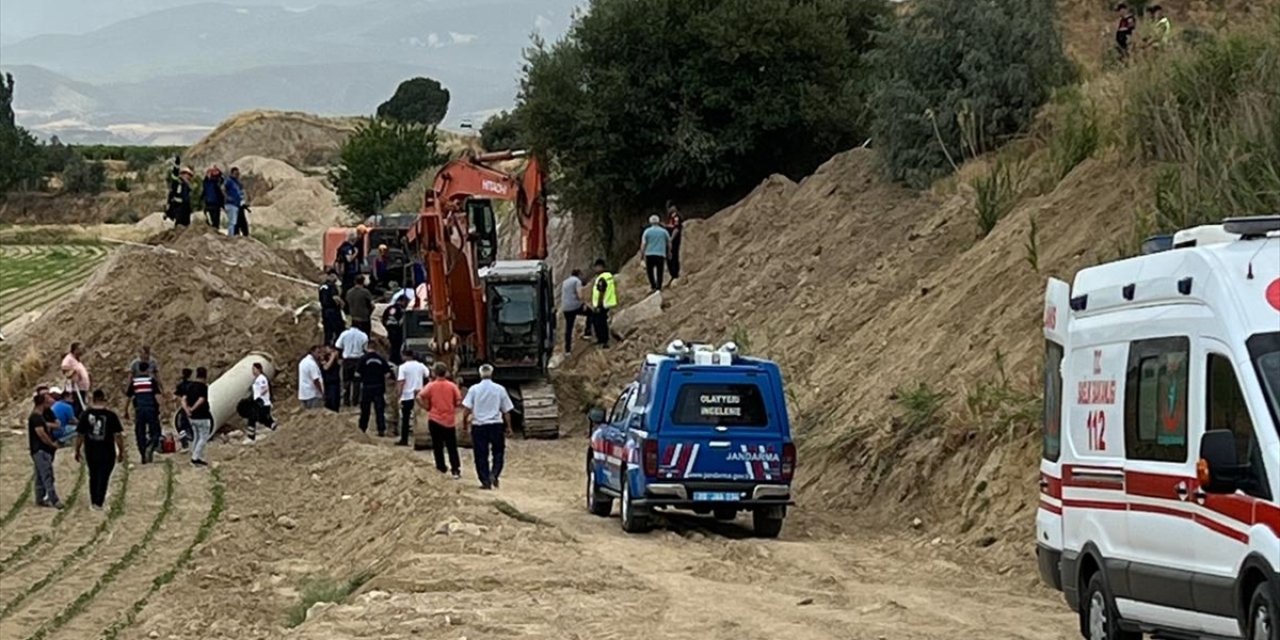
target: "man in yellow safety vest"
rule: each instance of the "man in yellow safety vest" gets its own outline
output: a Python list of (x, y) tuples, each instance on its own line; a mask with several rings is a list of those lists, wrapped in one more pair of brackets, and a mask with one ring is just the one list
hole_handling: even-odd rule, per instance
[(608, 318), (609, 310), (617, 306), (617, 290), (614, 275), (606, 269), (605, 261), (602, 257), (594, 262), (594, 270), (596, 274), (591, 290), (591, 320), (593, 327), (592, 333), (601, 347), (605, 348), (609, 346), (610, 334)]

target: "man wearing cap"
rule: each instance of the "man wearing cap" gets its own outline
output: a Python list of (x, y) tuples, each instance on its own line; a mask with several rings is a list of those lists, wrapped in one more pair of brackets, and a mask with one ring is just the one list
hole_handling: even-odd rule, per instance
[[(481, 381), (469, 389), (462, 402), (464, 410), (464, 429), (469, 429), (472, 437), (477, 476), (483, 491), (500, 487), (500, 476), (504, 466), (506, 437), (512, 434), (510, 412), (515, 408), (505, 388), (492, 381), (493, 367), (484, 363), (479, 369)], [(489, 457), (492, 448), (492, 466)]]
[(169, 204), (169, 217), (174, 220), (176, 226), (189, 227), (192, 213), (191, 190), (191, 180), (194, 172), (188, 167), (182, 167), (179, 171), (179, 180), (170, 195)]

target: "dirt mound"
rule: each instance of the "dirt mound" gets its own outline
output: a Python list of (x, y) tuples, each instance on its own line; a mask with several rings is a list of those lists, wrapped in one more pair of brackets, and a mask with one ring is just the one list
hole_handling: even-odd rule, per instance
[(265, 274), (270, 271), (308, 280), (318, 275), (301, 267), (307, 262), (295, 254), (272, 250), (252, 239), (230, 239), (199, 226), (184, 230), (170, 230), (153, 237), (154, 249), (129, 246), (118, 249), (93, 275), (78, 296), (58, 302), (21, 335), (0, 345), (0, 355), (6, 359), (32, 355), (44, 361), (42, 380), (59, 381), (58, 363), (71, 342), (82, 342), (95, 388), (104, 388), (118, 401), (127, 378), (124, 369), (141, 345), (150, 345), (162, 369), (162, 382), (172, 388), (182, 367), (207, 366), (213, 379), (251, 350), (264, 350), (274, 355), (281, 372), (277, 384), (292, 384), (288, 373), (307, 344), (320, 337), (306, 326), (295, 324), (293, 310), (313, 297), (313, 288)]
[[(801, 442), (803, 501), (807, 508), (856, 507), (862, 511), (861, 522), (898, 526), (918, 515), (929, 525), (961, 530), (973, 540), (1004, 545), (1013, 553), (1024, 551), (1035, 505), (1040, 346), (1040, 313), (1045, 275), (1068, 277), (1079, 267), (1109, 258), (1130, 217), (1142, 179), (1110, 162), (1087, 161), (1047, 195), (1027, 201), (984, 239), (978, 239), (968, 192), (916, 194), (880, 180), (870, 151), (839, 154), (798, 185), (779, 177), (770, 178), (738, 204), (706, 220), (687, 222), (683, 258), (687, 275), (664, 292), (664, 315), (632, 329), (628, 339), (606, 359), (593, 350), (576, 354), (560, 374), (567, 384), (606, 398), (632, 377), (639, 356), (673, 339), (738, 340), (750, 351), (779, 361), (790, 386), (791, 413)], [(641, 267), (632, 261), (619, 276), (621, 297), (632, 304), (648, 293)], [(1027, 246), (1031, 218), (1038, 227), (1038, 272), (1029, 265)], [(906, 408), (925, 393), (942, 400), (937, 413)]]
[(202, 140), (191, 147), (183, 157), (184, 163), (200, 169), (215, 163), (225, 167), (237, 159), (251, 155), (273, 158), (297, 167), (327, 166), (333, 163), (343, 143), (356, 129), (360, 118), (327, 118), (299, 112), (259, 111), (248, 111), (233, 116), (221, 124)]

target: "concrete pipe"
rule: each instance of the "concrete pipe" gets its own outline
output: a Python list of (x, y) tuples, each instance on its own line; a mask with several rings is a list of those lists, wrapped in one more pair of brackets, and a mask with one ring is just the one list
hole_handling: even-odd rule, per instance
[(270, 355), (262, 352), (251, 352), (230, 368), (209, 385), (209, 402), (214, 421), (214, 432), (236, 415), (236, 405), (251, 394), (253, 378), (252, 366), (255, 362), (262, 364), (264, 373), (270, 380), (275, 374), (274, 360)]

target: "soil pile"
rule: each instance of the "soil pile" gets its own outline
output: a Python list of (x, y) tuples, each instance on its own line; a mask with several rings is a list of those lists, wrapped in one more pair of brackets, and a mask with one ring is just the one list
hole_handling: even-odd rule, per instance
[[(685, 277), (663, 292), (663, 316), (632, 327), (626, 341), (606, 355), (583, 346), (559, 374), (564, 385), (607, 400), (632, 376), (642, 353), (660, 350), (670, 339), (740, 342), (747, 352), (778, 360), (788, 381), (791, 416), (801, 443), (802, 505), (859, 508), (866, 523), (899, 526), (919, 515), (927, 525), (965, 533), (972, 541), (1024, 553), (1036, 497), (1042, 294), (1046, 274), (1069, 278), (1077, 268), (1113, 257), (1116, 238), (1128, 229), (1141, 178), (1110, 162), (1086, 161), (1044, 197), (1032, 199), (1005, 218), (991, 235), (978, 240), (970, 193), (914, 193), (880, 180), (871, 152), (854, 150), (835, 157), (798, 185), (782, 177), (771, 177), (740, 203), (706, 220), (687, 222), (683, 254)], [(632, 260), (618, 276), (624, 304), (635, 303), (649, 292), (641, 266)], [(908, 409), (922, 386), (943, 400), (937, 412)], [(1032, 218), (1037, 225), (1037, 270), (1030, 265), (1027, 246)]]
[(315, 167), (333, 165), (343, 143), (355, 132), (360, 118), (329, 118), (298, 112), (262, 111), (249, 111), (237, 114), (222, 123), (203, 139), (190, 148), (182, 158), (185, 163), (199, 170), (216, 163), (225, 168), (236, 159), (251, 155), (273, 158), (297, 167)]
[(276, 357), (280, 383), (290, 382), (287, 373), (308, 343), (320, 337), (306, 324), (295, 324), (294, 309), (314, 296), (314, 288), (266, 274), (267, 270), (305, 280), (319, 277), (306, 258), (295, 253), (273, 250), (252, 239), (229, 238), (200, 227), (162, 233), (150, 239), (154, 248), (122, 247), (101, 266), (77, 295), (54, 304), (34, 325), (1, 346), (4, 359), (34, 357), (44, 362), (38, 381), (61, 381), (58, 365), (70, 342), (81, 342), (95, 388), (104, 388), (119, 401), (127, 376), (124, 370), (141, 345), (150, 345), (161, 368), (163, 384), (172, 389), (181, 368), (206, 366), (212, 379), (252, 350), (265, 350)]

